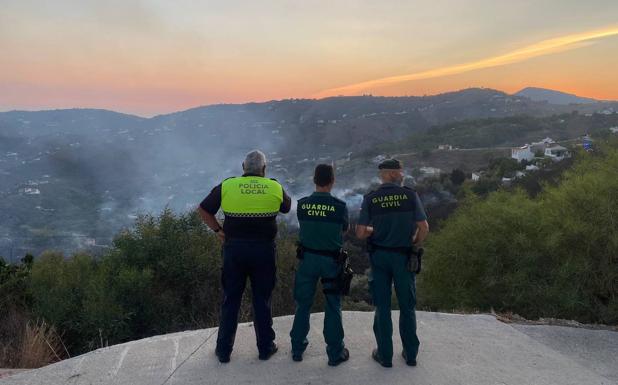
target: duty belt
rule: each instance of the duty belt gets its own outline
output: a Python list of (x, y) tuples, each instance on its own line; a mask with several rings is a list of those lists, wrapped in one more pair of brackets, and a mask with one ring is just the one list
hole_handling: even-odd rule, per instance
[(420, 274), (422, 267), (422, 258), (425, 250), (421, 247), (419, 248), (415, 246), (411, 247), (391, 247), (379, 245), (375, 244), (371, 242), (367, 242), (367, 251), (371, 253), (376, 250), (381, 250), (393, 252), (405, 255), (407, 258), (407, 267), (409, 271), (418, 274)]
[(330, 257), (334, 259), (339, 266), (337, 275), (334, 277), (325, 277), (321, 278), (324, 294), (329, 295), (349, 295), (351, 287), (351, 283), (354, 273), (349, 265), (348, 254), (344, 249), (334, 250), (319, 250), (306, 247), (299, 243), (297, 245), (297, 258), (302, 260), (304, 252)]
[(379, 250), (394, 252), (408, 256), (412, 254), (414, 248), (410, 247), (393, 247), (378, 245), (374, 243), (369, 243), (367, 244), (368, 248), (368, 251)]
[(335, 259), (339, 259), (341, 254), (341, 250), (321, 250), (309, 248), (301, 244), (298, 245), (299, 252), (308, 252), (314, 254), (331, 257)]

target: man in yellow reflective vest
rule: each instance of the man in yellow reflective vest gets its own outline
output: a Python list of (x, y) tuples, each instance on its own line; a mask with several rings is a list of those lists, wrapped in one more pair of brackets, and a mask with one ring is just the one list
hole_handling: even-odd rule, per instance
[[(276, 217), (279, 212), (289, 213), (292, 201), (277, 181), (265, 177), (266, 157), (261, 151), (255, 150), (248, 153), (242, 165), (244, 173), (241, 177), (228, 178), (214, 188), (200, 204), (198, 211), (205, 222), (217, 235), (223, 243), (223, 262), (222, 277), (223, 297), (216, 349), (216, 355), (221, 363), (229, 362), (233, 347), (242, 297), (248, 276), (251, 283), (254, 324), (260, 360), (268, 360), (278, 349), (274, 341), (275, 333), (272, 327), (271, 296), (276, 280), (276, 253), (275, 238), (277, 231)], [(215, 216), (220, 208), (224, 214), (224, 223), (222, 227)]]

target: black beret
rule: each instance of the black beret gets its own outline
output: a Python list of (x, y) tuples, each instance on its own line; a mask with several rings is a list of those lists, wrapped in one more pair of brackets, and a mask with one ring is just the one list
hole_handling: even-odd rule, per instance
[(402, 169), (402, 166), (400, 161), (396, 159), (387, 159), (383, 161), (378, 165), (379, 170), (380, 169), (393, 169), (395, 170)]

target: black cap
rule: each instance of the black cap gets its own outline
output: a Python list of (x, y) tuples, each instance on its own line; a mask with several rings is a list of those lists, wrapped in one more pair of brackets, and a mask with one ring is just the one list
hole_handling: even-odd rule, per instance
[(395, 170), (402, 169), (402, 166), (400, 161), (396, 159), (392, 158), (394, 159), (387, 159), (381, 162), (378, 166), (379, 170), (386, 169), (391, 169)]

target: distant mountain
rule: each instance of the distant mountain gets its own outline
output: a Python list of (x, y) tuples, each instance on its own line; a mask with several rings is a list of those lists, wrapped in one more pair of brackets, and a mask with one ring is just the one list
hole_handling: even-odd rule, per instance
[(514, 94), (514, 96), (520, 96), (528, 98), (534, 101), (545, 101), (551, 104), (559, 105), (580, 104), (588, 104), (600, 102), (602, 101), (590, 98), (582, 97), (576, 95), (548, 89), (532, 87), (527, 87)]

